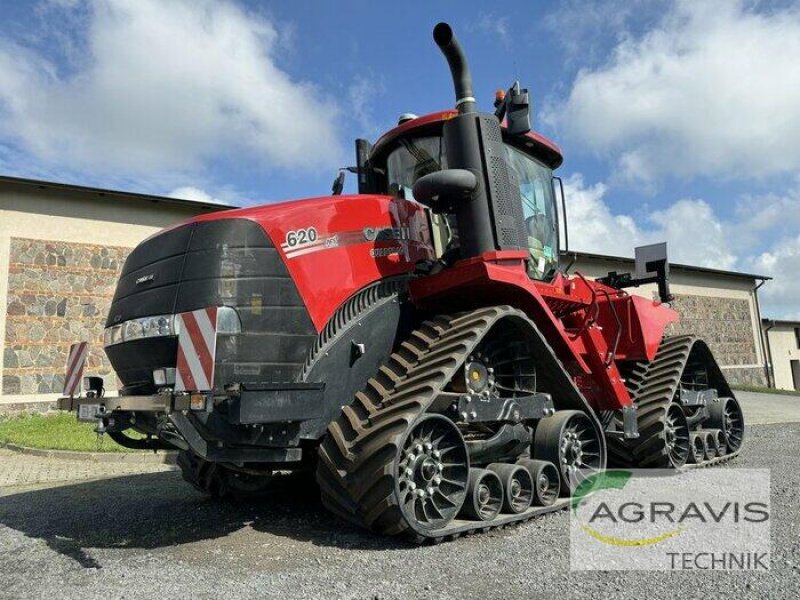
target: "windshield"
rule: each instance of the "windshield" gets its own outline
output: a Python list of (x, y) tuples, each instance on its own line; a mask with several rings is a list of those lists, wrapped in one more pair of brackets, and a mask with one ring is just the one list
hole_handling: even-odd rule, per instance
[[(551, 170), (520, 150), (506, 144), (507, 159), (510, 169), (518, 182), (522, 201), (522, 210), (527, 236), (526, 244), (531, 257), (528, 270), (530, 276), (537, 279), (545, 279), (557, 266), (557, 232), (554, 195)], [(431, 136), (400, 140), (400, 146), (389, 154), (387, 161), (387, 182), (389, 195), (413, 200), (412, 188), (417, 179), (429, 173), (448, 168), (442, 137)], [(458, 235), (454, 228), (455, 224), (450, 220), (450, 234)]]
[(519, 150), (506, 145), (509, 166), (516, 176), (519, 184), (528, 247), (531, 257), (529, 264), (529, 274), (536, 279), (543, 279), (553, 270), (557, 268), (557, 233), (554, 196), (551, 170)]
[(410, 139), (401, 139), (399, 148), (390, 153), (387, 162), (387, 174), (388, 194), (395, 196), (413, 200), (412, 188), (417, 179), (430, 173), (447, 168), (446, 160), (442, 138), (430, 136)]

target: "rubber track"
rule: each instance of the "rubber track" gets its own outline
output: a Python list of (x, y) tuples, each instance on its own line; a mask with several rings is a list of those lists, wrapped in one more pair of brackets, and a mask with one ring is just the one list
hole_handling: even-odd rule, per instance
[[(666, 410), (674, 398), (693, 346), (700, 339), (696, 336), (682, 335), (664, 338), (653, 361), (647, 363), (643, 362), (633, 368), (626, 382), (637, 410), (639, 438), (631, 440), (616, 438), (608, 438), (608, 450), (609, 464), (613, 466), (645, 468), (669, 468), (668, 452), (662, 434)], [(736, 452), (704, 461), (698, 464), (686, 465), (687, 468), (698, 468), (715, 465), (733, 458), (741, 452), (741, 447)]]
[(343, 408), (341, 415), (329, 425), (328, 432), (320, 448), (317, 476), (324, 505), (334, 513), (355, 524), (386, 535), (403, 534), (414, 542), (439, 541), (524, 521), (540, 514), (564, 508), (567, 499), (549, 507), (533, 507), (519, 515), (503, 515), (490, 522), (455, 520), (440, 530), (411, 529), (394, 498), (394, 460), (407, 432), (427, 409), (488, 331), (500, 318), (515, 315), (526, 318), (512, 307), (498, 306), (447, 317), (438, 317), (421, 325), (368, 383), (365, 390), (357, 394), (353, 403)]

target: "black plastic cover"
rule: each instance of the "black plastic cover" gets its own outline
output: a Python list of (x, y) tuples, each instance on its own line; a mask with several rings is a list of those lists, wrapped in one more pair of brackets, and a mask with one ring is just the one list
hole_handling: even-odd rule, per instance
[[(241, 333), (217, 336), (215, 391), (222, 391), (224, 384), (235, 382), (291, 382), (297, 380), (309, 349), (317, 335), (305, 306), (277, 250), (259, 224), (249, 220), (232, 218), (190, 224), (164, 232), (140, 244), (129, 256), (124, 266), (107, 320), (109, 326), (140, 317), (185, 312), (209, 306), (229, 306), (236, 309), (241, 320)], [(153, 391), (151, 373), (154, 368), (175, 366), (177, 342), (175, 338), (156, 338), (129, 342), (109, 347), (106, 353), (124, 385), (126, 393), (149, 393)]]

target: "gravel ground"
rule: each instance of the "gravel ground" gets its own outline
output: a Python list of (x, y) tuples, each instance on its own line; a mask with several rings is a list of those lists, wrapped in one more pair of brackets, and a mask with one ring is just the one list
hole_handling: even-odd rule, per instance
[(308, 485), (296, 480), (276, 483), (270, 496), (256, 504), (232, 505), (209, 502), (183, 484), (176, 472), (153, 473), (65, 485), (7, 489), (0, 493), (0, 598), (154, 598), (158, 597), (227, 598), (531, 598), (544, 594), (556, 598), (707, 598), (774, 597), (797, 598), (800, 594), (800, 513), (796, 494), (800, 481), (798, 439), (800, 424), (752, 425), (744, 453), (725, 468), (771, 468), (772, 485), (772, 549), (771, 572), (570, 572), (568, 552), (568, 515), (562, 511), (513, 528), (434, 546), (412, 547), (357, 531), (325, 513)]

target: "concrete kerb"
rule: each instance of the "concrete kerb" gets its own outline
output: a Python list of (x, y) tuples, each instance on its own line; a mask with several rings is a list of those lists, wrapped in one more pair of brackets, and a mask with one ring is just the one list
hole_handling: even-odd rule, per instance
[(33, 448), (10, 443), (0, 444), (1, 447), (11, 451), (26, 455), (52, 459), (71, 461), (87, 461), (99, 463), (157, 464), (176, 465), (177, 452), (173, 451), (141, 452), (82, 452)]

